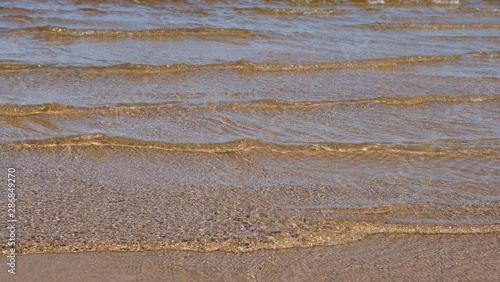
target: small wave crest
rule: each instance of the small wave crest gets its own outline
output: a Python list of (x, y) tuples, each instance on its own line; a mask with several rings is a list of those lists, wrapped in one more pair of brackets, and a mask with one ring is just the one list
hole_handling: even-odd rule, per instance
[(345, 14), (347, 10), (337, 9), (317, 9), (311, 10), (295, 9), (275, 8), (253, 7), (251, 8), (235, 8), (233, 9), (241, 13), (244, 12), (251, 12), (261, 14), (269, 15), (290, 16), (297, 16), (308, 15), (312, 16), (319, 15), (338, 15)]
[(304, 6), (308, 5), (329, 4), (338, 4), (344, 2), (350, 4), (366, 6), (377, 6), (381, 5), (388, 6), (415, 6), (419, 5), (440, 6), (446, 6), (453, 5), (453, 6), (461, 4), (461, 0), (347, 0), (343, 1), (335, 0), (288, 0), (288, 2), (298, 5)]
[(500, 29), (500, 24), (473, 23), (454, 23), (450, 24), (442, 23), (399, 23), (377, 22), (379, 23), (367, 24), (351, 25), (346, 27), (364, 28), (377, 29), (382, 29), (405, 28), (412, 29), (435, 30), (441, 30), (464, 29)]
[(342, 104), (367, 103), (378, 103), (392, 105), (399, 105), (408, 106), (436, 102), (482, 102), (500, 99), (500, 93), (493, 95), (465, 95), (461, 96), (445, 95), (427, 95), (403, 97), (390, 97), (384, 96), (366, 99), (350, 100), (332, 100), (310, 101), (290, 101), (275, 99), (260, 99), (251, 101), (229, 102), (208, 102), (201, 104), (189, 104), (188, 102), (176, 101), (171, 101), (159, 103), (131, 103), (102, 106), (91, 108), (79, 107), (56, 103), (51, 103), (34, 105), (0, 104), (0, 116), (24, 116), (42, 114), (60, 114), (82, 112), (110, 113), (124, 111), (130, 111), (137, 108), (159, 108), (168, 106), (170, 111), (172, 107), (179, 105), (183, 108), (187, 107), (196, 108), (223, 108), (232, 109), (249, 108), (256, 109), (274, 107), (306, 107), (323, 106)]
[(17, 62), (4, 61), (0, 61), (0, 71), (13, 71), (32, 70), (38, 69), (42, 68), (47, 67), (50, 65), (36, 64), (28, 64)]
[[(38, 241), (26, 238), (21, 245), (22, 253), (67, 252), (121, 251), (165, 250), (166, 249), (208, 252), (207, 251), (245, 252), (268, 249), (281, 249), (301, 247), (328, 246), (350, 243), (375, 234), (484, 234), (500, 232), (500, 224), (451, 224), (447, 225), (414, 223), (395, 223), (376, 220), (331, 219), (317, 222), (298, 221), (290, 224), (289, 229), (263, 233), (252, 236), (224, 236), (220, 237), (206, 236), (183, 238), (170, 238), (151, 240), (144, 238), (115, 239), (111, 238), (98, 240), (87, 239), (73, 240), (69, 239), (55, 240), (49, 237)], [(9, 251), (4, 246), (1, 251), (4, 255)]]
[(441, 147), (433, 146), (437, 144), (415, 142), (406, 144), (370, 143), (354, 143), (324, 142), (311, 144), (293, 145), (274, 143), (262, 140), (247, 138), (237, 140), (223, 143), (171, 143), (152, 141), (148, 141), (124, 137), (111, 137), (101, 133), (86, 134), (64, 137), (57, 137), (48, 139), (16, 141), (4, 144), (16, 148), (52, 147), (57, 146), (106, 146), (129, 147), (178, 151), (195, 152), (218, 153), (226, 153), (242, 151), (259, 151), (267, 153), (279, 153), (298, 152), (314, 154), (333, 153), (345, 153), (376, 154), (374, 155), (387, 154), (403, 155), (412, 154), (449, 155), (476, 155), (489, 158), (500, 158), (499, 153), (487, 148), (472, 148), (459, 146), (445, 145)]
[[(428, 63), (459, 60), (463, 56), (454, 54), (456, 55), (423, 55), (405, 56), (393, 58), (382, 58), (361, 60), (357, 61), (335, 62), (301, 63), (277, 63), (255, 62), (242, 60), (230, 62), (198, 65), (182, 63), (181, 64), (157, 65), (127, 63), (109, 66), (51, 66), (65, 71), (74, 71), (90, 73), (93, 72), (123, 72), (146, 73), (176, 72), (183, 71), (190, 71), (204, 69), (232, 69), (246, 71), (271, 72), (284, 71), (308, 71), (334, 69), (364, 69), (387, 70), (393, 70), (402, 64)], [(0, 71), (21, 70), (31, 70), (49, 66), (51, 65), (47, 65), (0, 63)]]
[(76, 38), (103, 37), (113, 38), (126, 37), (164, 37), (171, 36), (194, 35), (225, 35), (239, 37), (267, 37), (263, 34), (258, 34), (246, 29), (232, 28), (214, 28), (210, 27), (188, 28), (178, 28), (168, 29), (162, 28), (158, 29), (138, 30), (99, 29), (89, 29), (71, 28), (48, 25), (42, 26), (24, 28), (6, 31), (11, 34), (35, 34), (52, 35)]
[(453, 13), (500, 13), (500, 8), (455, 8), (457, 9), (452, 9), (448, 10), (448, 12)]
[(42, 113), (57, 113), (73, 109), (77, 109), (77, 107), (62, 104), (54, 103), (46, 103), (48, 104), (30, 105), (18, 105), (6, 104), (0, 105), (0, 115), (7, 116), (20, 116), (37, 114)]

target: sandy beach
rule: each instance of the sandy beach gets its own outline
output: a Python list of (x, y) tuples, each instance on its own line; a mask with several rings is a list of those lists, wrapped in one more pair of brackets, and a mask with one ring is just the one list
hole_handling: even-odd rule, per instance
[(166, 1), (156, 0), (18, 0), (0, 2), (0, 208), (1, 281), (488, 281), (499, 281), (500, 187), (500, 2), (480, 0), (260, 0), (199, 0)]
[(209, 252), (175, 251), (85, 253), (74, 254), (66, 253), (20, 256), (19, 261), (20, 273), (13, 278), (2, 273), (1, 278), (11, 281), (194, 281), (304, 281), (312, 279), (319, 281), (345, 280), (368, 281), (423, 281), (459, 281), (470, 280), (493, 281), (497, 279), (500, 265), (500, 250), (491, 246), (497, 245), (500, 239), (498, 233), (486, 235), (415, 235), (407, 236), (378, 234), (354, 243), (329, 247), (301, 248), (261, 251), (246, 253)]

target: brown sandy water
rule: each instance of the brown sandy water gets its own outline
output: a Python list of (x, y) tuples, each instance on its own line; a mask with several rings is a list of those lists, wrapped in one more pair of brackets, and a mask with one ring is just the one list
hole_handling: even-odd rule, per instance
[[(20, 279), (33, 279), (36, 272), (26, 270), (28, 266), (68, 275), (83, 275), (96, 280), (135, 279), (304, 280), (308, 278), (327, 279), (498, 280), (498, 256), (500, 224), (500, 131), (499, 4), (495, 1), (129, 1), (16, 1), (0, 4), (0, 158), (4, 166), (17, 169), (17, 247)], [(59, 272), (59, 264), (77, 268), (75, 273)], [(2, 227), (1, 239), (7, 243), (9, 231)], [(102, 264), (100, 271), (81, 271)], [(7, 244), (1, 243), (3, 255), (9, 253)], [(0, 205), (7, 207), (7, 189)], [(64, 279), (46, 274), (44, 280)], [(139, 269), (131, 270), (135, 260)]]

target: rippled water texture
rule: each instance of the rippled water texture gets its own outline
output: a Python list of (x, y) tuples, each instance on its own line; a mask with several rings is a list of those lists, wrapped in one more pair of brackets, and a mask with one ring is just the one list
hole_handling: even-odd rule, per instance
[(259, 250), (346, 244), (376, 236), (406, 241), (436, 233), (447, 241), (463, 233), (463, 247), (482, 236), (496, 242), (500, 231), (500, 5), (498, 1), (435, 0), (271, 1), (130, 1), (124, 0), (38, 1), (20, 0), (0, 2), (0, 158), (5, 166), (15, 166), (19, 182), (19, 251), (25, 253), (136, 250), (173, 250), (246, 252)]

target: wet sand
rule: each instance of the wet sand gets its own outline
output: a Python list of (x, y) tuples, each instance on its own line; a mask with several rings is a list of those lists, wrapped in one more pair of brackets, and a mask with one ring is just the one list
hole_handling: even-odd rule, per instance
[(377, 234), (353, 243), (328, 247), (302, 248), (257, 251), (248, 253), (169, 251), (135, 252), (70, 253), (26, 255), (19, 257), (18, 272), (15, 276), (0, 273), (1, 281), (173, 281), (348, 281), (381, 281), (497, 281), (500, 267), (499, 233), (479, 235), (393, 235)]

